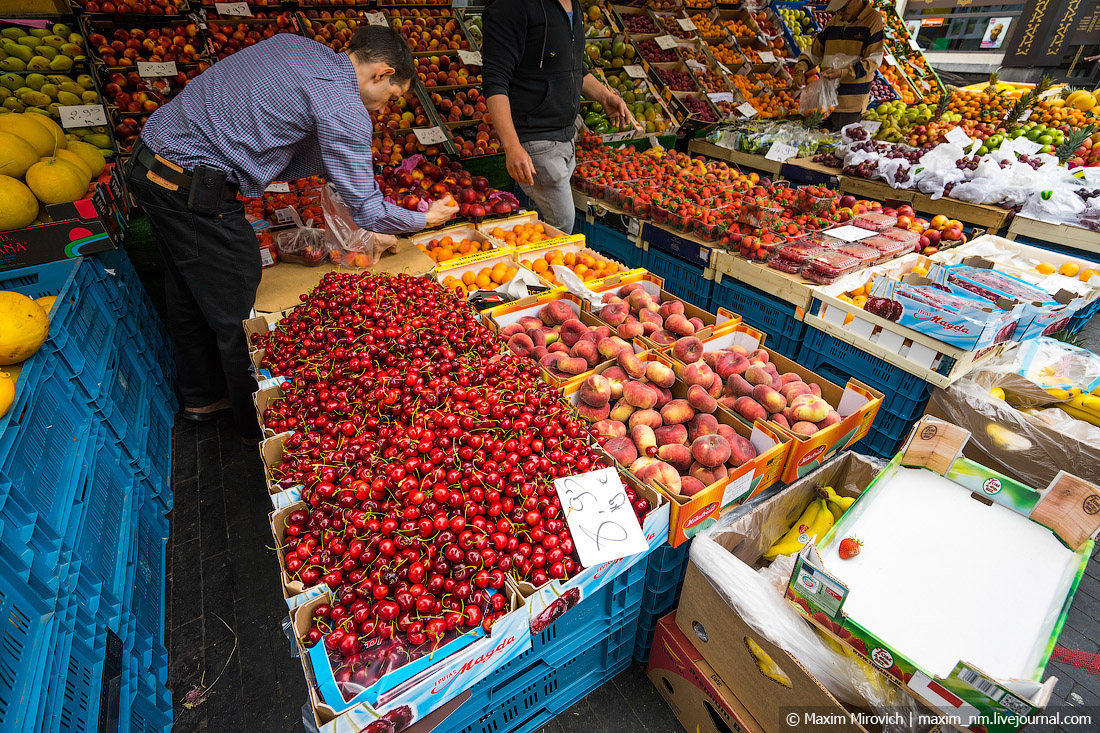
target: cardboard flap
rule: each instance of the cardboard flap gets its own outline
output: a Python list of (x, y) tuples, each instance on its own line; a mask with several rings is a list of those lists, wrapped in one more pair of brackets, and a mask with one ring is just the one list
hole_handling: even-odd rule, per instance
[(969, 431), (941, 420), (926, 416), (913, 428), (905, 447), (901, 464), (910, 467), (926, 467), (942, 475), (946, 475), (951, 466), (961, 453), (970, 436)]
[(1030, 515), (1031, 519), (1049, 528), (1068, 546), (1076, 551), (1100, 526), (1100, 487), (1061, 470), (1049, 486), (1044, 496)]

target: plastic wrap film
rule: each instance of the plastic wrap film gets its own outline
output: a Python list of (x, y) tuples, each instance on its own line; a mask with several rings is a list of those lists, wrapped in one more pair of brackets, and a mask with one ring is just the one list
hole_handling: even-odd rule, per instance
[[(757, 633), (794, 656), (837, 699), (850, 706), (880, 711), (884, 714), (910, 708), (909, 712), (918, 713), (915, 701), (888, 681), (885, 677), (853, 653), (831, 639), (825, 638), (790, 605), (765, 576), (755, 571), (713, 540), (714, 529), (694, 539), (690, 552), (691, 559), (720, 595), (743, 620)], [(907, 733), (918, 728), (896, 723), (882, 728), (890, 733)], [(893, 716), (892, 720), (909, 716)]]
[(321, 202), (326, 225), (325, 241), (330, 251), (358, 255), (353, 258), (342, 256), (332, 259), (361, 267), (370, 267), (379, 261), (384, 253), (397, 251), (398, 239), (392, 235), (370, 232), (358, 226), (353, 219), (350, 211), (340, 198), (330, 183), (322, 189)]

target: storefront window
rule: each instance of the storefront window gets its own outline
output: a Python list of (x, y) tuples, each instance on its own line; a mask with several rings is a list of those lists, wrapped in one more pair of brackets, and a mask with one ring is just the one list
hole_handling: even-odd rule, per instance
[(1017, 22), (1024, 8), (1024, 4), (995, 4), (985, 0), (913, 0), (906, 8), (904, 20), (911, 30), (918, 29), (918, 40), (922, 47), (934, 51), (1001, 52), (1002, 46), (1012, 34), (1013, 24)]

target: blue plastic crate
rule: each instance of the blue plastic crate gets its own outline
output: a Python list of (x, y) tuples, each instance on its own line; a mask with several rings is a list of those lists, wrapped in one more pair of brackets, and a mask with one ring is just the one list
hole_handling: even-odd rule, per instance
[(78, 499), (78, 518), (70, 532), (74, 554), (82, 561), (82, 578), (86, 573), (89, 581), (99, 581), (104, 613), (114, 616), (121, 608), (128, 565), (132, 562), (140, 499), (137, 485), (128, 461), (106, 431), (98, 431), (90, 468)]
[(1070, 334), (1077, 334), (1100, 310), (1100, 297), (1078, 311), (1071, 319), (1065, 330)]
[(132, 459), (143, 462), (148, 439), (150, 400), (150, 381), (145, 362), (141, 359), (139, 349), (132, 339), (123, 338), (116, 343), (117, 365), (105, 390), (105, 400), (97, 404), (98, 414)]
[(712, 311), (712, 294), (714, 281), (706, 278), (702, 268), (682, 260), (657, 249), (651, 247), (645, 254), (643, 266), (654, 274), (664, 278), (664, 289), (670, 293), (707, 311)]
[[(7, 573), (0, 573), (0, 622), (3, 626), (0, 642), (0, 730), (13, 731), (32, 729), (40, 707), (43, 688), (43, 676), (48, 666), (48, 646), (55, 633), (53, 626), (57, 594), (32, 576), (26, 580)], [(0, 561), (6, 565), (10, 562), (17, 562), (5, 545), (0, 544)]]
[(884, 403), (880, 408), (867, 434), (861, 441), (857, 449), (866, 452), (872, 452), (881, 457), (892, 458), (897, 452), (910, 433), (913, 426), (925, 413), (925, 405), (909, 415), (897, 415), (884, 399)]
[(78, 608), (76, 629), (62, 678), (64, 684), (59, 708), (54, 711), (51, 730), (68, 733), (92, 733), (98, 729), (98, 718), (107, 642), (107, 629), (93, 618), (86, 616), (84, 610)]
[(678, 605), (689, 558), (690, 540), (675, 548), (666, 544), (656, 549), (648, 558), (644, 592), (642, 600), (633, 657), (644, 664), (648, 659), (658, 620)]
[(153, 400), (150, 404), (148, 441), (146, 451), (148, 480), (152, 495), (162, 506), (162, 513), (171, 510), (173, 504), (171, 488), (172, 454), (172, 433), (174, 425), (175, 403)]
[(161, 683), (156, 682), (148, 670), (140, 667), (140, 660), (130, 657), (125, 660), (125, 665), (122, 676), (122, 687), (120, 703), (118, 733), (165, 733), (172, 728), (172, 693)]
[(108, 370), (115, 357), (112, 347), (120, 319), (109, 306), (109, 294), (105, 285), (94, 277), (95, 268), (80, 266), (73, 281), (80, 293), (56, 336), (59, 354), (88, 398), (94, 400), (101, 396)]
[(637, 615), (644, 585), (646, 562), (639, 562), (592, 596), (584, 600), (535, 637), (532, 650), (494, 672), (471, 690), (471, 696), (450, 726), (445, 721), (440, 731), (460, 730), (456, 727), (479, 713), (482, 717), (461, 727), (462, 733), (494, 733), (535, 730), (538, 726), (623, 670), (630, 662), (636, 631)]
[(796, 307), (763, 291), (730, 278), (726, 277), (714, 284), (713, 303), (715, 307), (724, 307), (742, 316), (744, 323), (767, 333), (766, 346), (791, 359), (797, 358), (806, 329), (805, 323), (797, 318)]
[(9, 549), (16, 561), (7, 563), (5, 571), (14, 577), (20, 578), (26, 582), (32, 574), (40, 581), (55, 591), (59, 589), (62, 579), (62, 536), (39, 518), (33, 507), (19, 497), (7, 502), (11, 486), (9, 482), (4, 482), (0, 487), (0, 495), (3, 499), (0, 509), (0, 543)]
[(153, 505), (146, 503), (140, 510), (137, 523), (135, 560), (131, 566), (126, 591), (124, 609), (136, 619), (138, 626), (137, 635), (142, 635), (162, 647), (164, 642), (165, 576), (166, 544), (168, 536), (168, 520)]
[(588, 241), (589, 247), (623, 264), (629, 269), (641, 267), (644, 259), (644, 251), (635, 245), (627, 235), (597, 222), (592, 225)]
[(924, 380), (861, 350), (857, 347), (835, 338), (815, 328), (807, 327), (801, 350), (796, 359), (801, 365), (842, 386), (852, 377), (882, 392), (884, 396), (882, 407), (897, 416), (903, 417), (922, 413), (931, 393), (932, 386)]
[(0, 437), (0, 473), (12, 486), (6, 502), (23, 501), (25, 507), (33, 507), (47, 527), (62, 535), (69, 525), (82, 467), (86, 458), (91, 436), (92, 413), (90, 407), (75, 396), (76, 387), (71, 383), (47, 373), (42, 380), (51, 387), (37, 393), (33, 401), (25, 406)]

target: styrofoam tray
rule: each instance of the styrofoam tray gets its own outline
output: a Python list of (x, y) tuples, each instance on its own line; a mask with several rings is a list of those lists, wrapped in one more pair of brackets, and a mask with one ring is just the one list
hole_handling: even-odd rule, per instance
[[(960, 659), (999, 679), (1033, 679), (1081, 562), (1050, 530), (999, 504), (987, 505), (974, 499), (967, 489), (929, 470), (902, 468), (858, 504), (859, 511), (846, 513), (827, 546), (819, 547), (825, 569), (851, 589), (842, 609), (849, 617), (927, 671), (946, 677)], [(860, 555), (842, 561), (837, 552), (841, 539), (854, 536), (864, 542)]]

